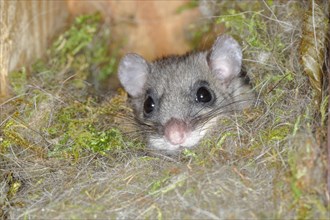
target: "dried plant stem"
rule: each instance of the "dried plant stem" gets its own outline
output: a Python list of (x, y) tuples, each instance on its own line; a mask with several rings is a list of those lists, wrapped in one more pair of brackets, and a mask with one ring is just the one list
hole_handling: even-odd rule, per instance
[(322, 9), (318, 3), (314, 1), (310, 1), (309, 7), (305, 13), (304, 18), (302, 33), (302, 39), (300, 47), (301, 61), (305, 73), (308, 77), (314, 93), (314, 102), (318, 107), (322, 101), (322, 90), (324, 74), (322, 68), (323, 68), (325, 51), (326, 49), (326, 37), (328, 30), (329, 22), (327, 16)]
[[(330, 101), (328, 104), (328, 130), (327, 134), (328, 138), (327, 142), (328, 160), (328, 170), (327, 168), (328, 173), (327, 176), (328, 190), (327, 194), (328, 204), (330, 204), (330, 119), (329, 115), (330, 109)], [(327, 49), (326, 66), (325, 70), (326, 69), (328, 76), (328, 96), (330, 93), (330, 38), (330, 33), (328, 33)], [(330, 19), (330, 10), (328, 12)], [(330, 4), (329, 7), (330, 8)]]

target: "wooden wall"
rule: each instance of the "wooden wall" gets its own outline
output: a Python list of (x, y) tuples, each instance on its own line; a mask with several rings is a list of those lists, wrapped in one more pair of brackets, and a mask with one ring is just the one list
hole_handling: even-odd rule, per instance
[(0, 98), (7, 95), (7, 76), (9, 72), (20, 66), (28, 64), (36, 58), (42, 56), (47, 48), (52, 38), (65, 26), (68, 15), (68, 9), (66, 1), (56, 1), (20, 0), (1, 0), (0, 3)]

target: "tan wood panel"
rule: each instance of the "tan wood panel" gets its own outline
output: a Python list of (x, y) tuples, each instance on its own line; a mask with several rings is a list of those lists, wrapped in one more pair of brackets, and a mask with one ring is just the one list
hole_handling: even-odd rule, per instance
[(9, 72), (23, 65), (26, 65), (35, 59), (41, 57), (46, 50), (50, 41), (55, 35), (59, 34), (59, 30), (65, 26), (68, 15), (67, 1), (41, 0), (1, 0), (0, 3), (0, 98), (6, 96), (8, 92), (7, 85), (7, 76)]

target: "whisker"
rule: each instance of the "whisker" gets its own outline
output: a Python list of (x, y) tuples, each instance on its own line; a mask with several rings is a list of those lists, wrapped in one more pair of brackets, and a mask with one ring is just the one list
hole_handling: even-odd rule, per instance
[(232, 113), (238, 111), (235, 109), (226, 109), (231, 105), (233, 105), (238, 103), (249, 102), (255, 100), (253, 99), (246, 99), (244, 100), (237, 100), (233, 102), (231, 102), (225, 105), (223, 105), (204, 114), (193, 118), (192, 123), (194, 125), (204, 126), (204, 125), (215, 117), (216, 117), (222, 114)]

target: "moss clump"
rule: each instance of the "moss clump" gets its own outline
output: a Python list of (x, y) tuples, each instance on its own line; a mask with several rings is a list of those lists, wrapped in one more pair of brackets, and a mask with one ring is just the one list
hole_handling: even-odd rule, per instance
[[(104, 117), (113, 117), (113, 115), (108, 115), (111, 108), (108, 106), (92, 104), (92, 100), (85, 103), (81, 103), (77, 102), (62, 108), (57, 112), (53, 119), (54, 123), (50, 126), (46, 130), (50, 137), (57, 142), (53, 146), (51, 151), (49, 153), (50, 156), (63, 156), (63, 152), (67, 156), (73, 156), (76, 160), (83, 156), (81, 153), (83, 152), (87, 153), (89, 151), (103, 155), (111, 154), (111, 152), (122, 150), (125, 145), (124, 139), (121, 132), (115, 128), (104, 128)], [(109, 119), (109, 124), (113, 123)]]
[(16, 95), (20, 95), (24, 93), (26, 89), (27, 79), (27, 73), (25, 68), (23, 68), (19, 71), (16, 71), (12, 72), (9, 76), (9, 81), (11, 82), (11, 86), (13, 90), (13, 91)]

